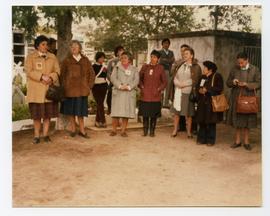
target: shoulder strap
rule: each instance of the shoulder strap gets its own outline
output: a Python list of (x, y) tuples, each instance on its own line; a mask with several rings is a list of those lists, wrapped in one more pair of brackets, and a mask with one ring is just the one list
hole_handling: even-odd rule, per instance
[(98, 74), (95, 76), (96, 78), (101, 74), (104, 67), (104, 65), (103, 65), (100, 70)]
[(216, 73), (214, 73), (212, 80), (211, 87), (213, 87), (214, 83), (214, 81)]

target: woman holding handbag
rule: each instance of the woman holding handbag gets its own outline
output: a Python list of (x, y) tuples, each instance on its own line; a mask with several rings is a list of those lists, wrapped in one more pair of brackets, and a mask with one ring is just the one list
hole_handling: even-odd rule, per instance
[(184, 50), (184, 54), (183, 56), (184, 60), (175, 66), (175, 70), (173, 72), (173, 78), (172, 80), (174, 85), (171, 85), (172, 87), (170, 91), (170, 98), (173, 103), (173, 107), (172, 105), (171, 111), (174, 115), (174, 130), (170, 137), (176, 137), (177, 135), (178, 128), (180, 116), (185, 116), (186, 121), (187, 135), (188, 138), (193, 138), (191, 131), (192, 123), (192, 117), (195, 113), (195, 104), (194, 100), (191, 100), (191, 95), (196, 94), (196, 87), (200, 77), (201, 77), (201, 68), (197, 62), (194, 58), (195, 54), (193, 49), (189, 47)]
[(27, 93), (26, 98), (29, 105), (30, 114), (34, 124), (34, 135), (33, 144), (37, 144), (40, 143), (40, 139), (41, 119), (43, 119), (43, 131), (44, 141), (47, 143), (51, 141), (50, 136), (49, 138), (48, 134), (50, 123), (50, 119), (58, 116), (58, 102), (56, 102), (46, 99), (45, 95), (50, 85), (59, 81), (58, 78), (60, 71), (58, 61), (54, 54), (48, 53), (48, 39), (45, 35), (40, 35), (35, 39), (34, 43), (35, 51), (27, 56), (25, 64), (25, 68), (27, 77)]
[(227, 123), (233, 126), (236, 130), (234, 145), (233, 143), (230, 148), (237, 148), (242, 145), (241, 140), (241, 132), (244, 136), (244, 145), (243, 145), (246, 150), (251, 150), (252, 148), (249, 142), (249, 132), (251, 128), (256, 128), (257, 124), (257, 117), (256, 113), (241, 113), (237, 112), (237, 104), (240, 93), (245, 96), (255, 96), (254, 93), (255, 89), (260, 89), (260, 73), (258, 68), (249, 63), (248, 57), (246, 53), (242, 52), (237, 55), (237, 65), (231, 71), (227, 80), (226, 84), (231, 89), (230, 102), (229, 100), (230, 107), (227, 113)]
[(101, 127), (105, 128), (106, 126), (105, 114), (104, 109), (104, 102), (107, 91), (107, 83), (106, 79), (107, 75), (107, 68), (103, 65), (105, 58), (105, 53), (103, 52), (97, 52), (95, 57), (96, 63), (92, 65), (95, 73), (95, 83), (92, 92), (97, 105), (97, 108), (95, 122), (95, 126), (99, 128)]
[(223, 79), (220, 73), (217, 73), (217, 68), (216, 64), (210, 61), (203, 61), (204, 68), (203, 69), (203, 74), (198, 84), (198, 96), (197, 117), (197, 121), (199, 125), (199, 130), (197, 136), (197, 144), (206, 144), (209, 146), (213, 146), (216, 141), (216, 123), (217, 123), (223, 120), (223, 112), (213, 112), (212, 101), (212, 96), (220, 95), (223, 90)]

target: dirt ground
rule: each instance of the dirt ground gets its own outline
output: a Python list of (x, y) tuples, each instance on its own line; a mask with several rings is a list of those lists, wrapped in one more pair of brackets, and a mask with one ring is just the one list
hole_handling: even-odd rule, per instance
[(253, 148), (251, 152), (246, 151), (243, 147), (234, 150), (229, 147), (233, 140), (233, 129), (220, 123), (217, 132), (217, 144), (212, 147), (196, 144), (195, 140), (186, 139), (186, 135), (182, 132), (175, 138), (170, 138), (171, 127), (157, 128), (156, 137), (141, 137), (142, 130), (128, 130), (129, 138), (124, 138), (119, 135), (111, 138), (108, 131), (102, 132), (87, 130), (91, 137), (88, 141), (78, 136), (74, 138), (68, 137), (64, 131), (56, 131), (51, 137), (53, 142), (49, 144), (41, 143), (37, 145), (31, 144), (32, 136), (32, 130), (13, 132), (13, 207), (25, 207), (38, 206), (42, 207), (95, 206), (260, 206), (262, 202), (262, 196), (261, 142), (260, 129), (252, 130), (251, 141)]

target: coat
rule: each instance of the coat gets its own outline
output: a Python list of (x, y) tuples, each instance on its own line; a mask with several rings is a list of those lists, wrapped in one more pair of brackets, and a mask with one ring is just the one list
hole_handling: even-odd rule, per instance
[(161, 100), (161, 92), (165, 89), (167, 85), (167, 81), (165, 72), (162, 65), (157, 64), (157, 65), (156, 65), (147, 64), (143, 65), (140, 71), (140, 80), (139, 87), (141, 90), (141, 100), (147, 102), (160, 102)]
[[(139, 82), (139, 74), (137, 68), (131, 65), (130, 64), (126, 70), (125, 70), (121, 64), (120, 61), (114, 69), (111, 75), (111, 82), (113, 83), (112, 98), (111, 116), (114, 117), (135, 118), (136, 112), (135, 114), (136, 106), (136, 87), (138, 86)], [(130, 90), (128, 91), (124, 91), (119, 89), (119, 87), (121, 84), (130, 86)]]
[[(211, 96), (220, 95), (222, 92), (224, 87), (223, 83), (223, 79), (221, 75), (222, 74), (215, 72), (217, 73), (212, 73), (209, 77), (202, 75), (199, 81), (197, 90), (198, 100), (197, 110), (196, 117), (196, 122), (199, 123), (210, 124), (217, 123), (223, 120), (223, 112), (213, 112), (212, 109), (212, 100)], [(206, 94), (200, 94), (199, 92), (201, 80), (205, 79), (203, 80), (205, 80), (204, 86), (207, 90)], [(212, 83), (213, 81), (213, 85), (212, 87)]]
[(70, 55), (65, 59), (61, 65), (61, 78), (62, 84), (64, 87), (65, 93), (65, 97), (76, 97), (87, 96), (90, 94), (90, 90), (93, 87), (95, 78), (95, 73), (94, 71), (91, 63), (87, 57), (83, 55), (81, 55), (82, 57), (79, 62), (76, 61), (72, 55)]
[(42, 75), (45, 74), (50, 76), (55, 84), (57, 85), (59, 82), (58, 75), (59, 77), (60, 71), (59, 64), (57, 59), (54, 54), (47, 52), (46, 57), (46, 58), (40, 56), (38, 51), (36, 49), (35, 51), (27, 56), (24, 69), (25, 69), (27, 78), (27, 92), (26, 99), (28, 103), (40, 103), (51, 102), (51, 101), (46, 99), (45, 96), (49, 86), (42, 83), (41, 80)]
[(174, 63), (175, 59), (173, 51), (169, 50), (168, 49), (168, 54), (165, 54), (167, 53), (163, 50), (165, 49), (163, 49), (159, 51), (161, 56), (160, 55), (159, 64), (163, 65), (164, 69), (164, 70), (169, 71), (170, 71), (173, 63)]
[[(192, 91), (196, 92), (197, 85), (202, 74), (201, 68), (197, 62), (196, 58), (192, 63), (191, 70), (192, 87)], [(174, 97), (175, 90), (174, 79), (176, 75), (178, 70), (181, 66), (181, 65), (185, 63), (184, 61), (179, 61), (179, 63), (178, 65), (174, 65), (174, 71), (172, 71), (172, 78), (169, 90), (169, 97), (171, 101), (173, 101)]]
[[(251, 64), (249, 64), (249, 68), (245, 71), (241, 71), (241, 69), (237, 66), (231, 69), (231, 70), (226, 83), (229, 88), (231, 88), (231, 92), (229, 100), (229, 105), (230, 107), (227, 113), (227, 117), (226, 120), (227, 124), (234, 126), (232, 127), (245, 128), (255, 128), (257, 125), (257, 118), (256, 114), (237, 114), (236, 111), (236, 105), (237, 99), (240, 93), (240, 89), (242, 89), (242, 94), (245, 95), (254, 95), (254, 89), (259, 89), (261, 84), (261, 74), (258, 68)], [(233, 81), (234, 79), (238, 79), (240, 81), (245, 82), (247, 83), (247, 87), (242, 87), (235, 86), (233, 85)]]

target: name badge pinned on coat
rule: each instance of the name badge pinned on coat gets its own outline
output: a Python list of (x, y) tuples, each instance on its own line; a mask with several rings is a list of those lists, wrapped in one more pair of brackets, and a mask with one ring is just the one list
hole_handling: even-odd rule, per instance
[(131, 71), (129, 70), (125, 70), (125, 74), (129, 76), (130, 74), (131, 76)]
[(204, 79), (202, 79), (200, 83), (200, 87), (203, 87), (205, 83), (206, 80)]
[(42, 63), (41, 62), (37, 62), (36, 65), (36, 69), (38, 70), (42, 70)]
[(153, 73), (153, 69), (150, 69), (149, 74), (150, 75), (154, 74)]

